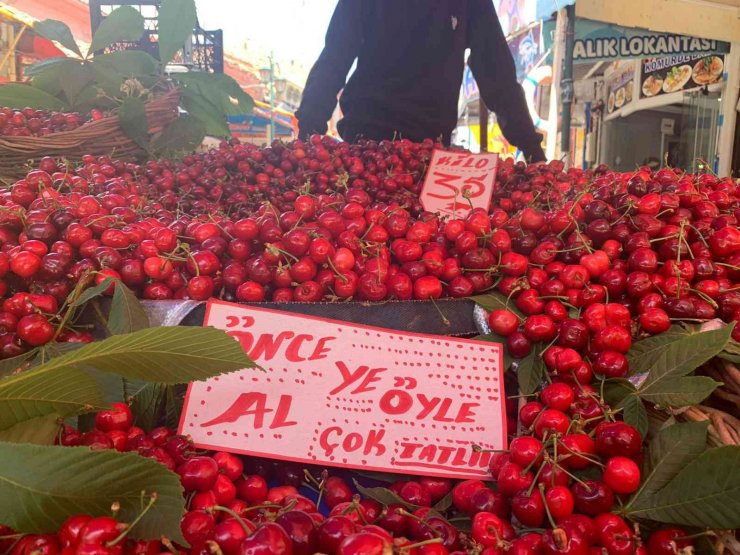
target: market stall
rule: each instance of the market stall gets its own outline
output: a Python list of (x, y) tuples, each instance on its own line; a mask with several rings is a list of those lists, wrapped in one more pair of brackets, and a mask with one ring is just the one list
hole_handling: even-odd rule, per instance
[[(167, 76), (185, 109), (171, 111), (170, 132), (130, 127), (129, 110), (149, 124), (152, 99), (134, 87), (107, 116), (136, 140), (140, 150), (39, 157), (0, 191), (0, 547), (12, 555), (585, 555), (684, 555), (691, 552), (737, 553), (740, 522), (740, 328), (740, 183), (732, 178), (668, 168), (567, 168), (561, 160), (532, 165), (495, 155), (402, 140), (342, 142), (325, 135), (258, 146), (231, 135), (225, 117), (250, 105), (237, 84), (216, 74)], [(32, 83), (0, 86), (0, 99), (15, 99), (1, 114), (15, 130), (48, 117), (48, 141), (95, 124), (55, 130), (51, 113), (35, 106), (27, 119), (19, 103), (39, 94)], [(642, 100), (636, 72), (616, 65), (609, 77), (615, 111)], [(194, 126), (222, 139), (205, 150), (176, 140)], [(178, 41), (161, 40), (181, 14), (160, 18), (160, 56), (166, 60)], [(30, 95), (12, 97), (19, 85)]]

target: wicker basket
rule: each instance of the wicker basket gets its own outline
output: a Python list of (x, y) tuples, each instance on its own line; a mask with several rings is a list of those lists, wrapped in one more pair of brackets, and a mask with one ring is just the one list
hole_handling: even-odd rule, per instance
[[(24, 177), (31, 166), (46, 156), (67, 159), (73, 161), (79, 160), (84, 154), (103, 155), (111, 155), (122, 160), (143, 152), (141, 148), (124, 133), (120, 126), (118, 115), (112, 115), (99, 120), (86, 123), (78, 128), (41, 137), (0, 137), (0, 178), (5, 181), (10, 181)], [(146, 103), (146, 112), (148, 119), (150, 135), (160, 131), (178, 117), (179, 91), (173, 88)]]
[[(648, 411), (652, 429), (658, 429), (670, 417), (679, 422), (708, 422), (707, 445), (711, 447), (730, 445), (736, 446), (740, 445), (740, 369), (730, 362), (719, 358), (713, 358), (695, 372), (696, 374), (708, 376), (722, 383), (704, 403), (675, 411), (658, 409), (651, 407)], [(740, 555), (740, 543), (736, 531), (715, 531), (707, 538), (713, 546), (714, 552), (720, 555)]]

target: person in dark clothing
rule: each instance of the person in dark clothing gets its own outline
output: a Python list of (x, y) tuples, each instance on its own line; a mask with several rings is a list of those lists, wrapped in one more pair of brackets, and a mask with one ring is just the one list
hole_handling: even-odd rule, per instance
[[(402, 137), (415, 141), (441, 138), (446, 145), (457, 122), (458, 98), (463, 75), (466, 49), (470, 49), (469, 64), (486, 105), (495, 112), (506, 139), (523, 151), (526, 158), (533, 162), (546, 160), (540, 144), (541, 137), (534, 128), (522, 89), (516, 79), (515, 66), (491, 0), (339, 0), (327, 31), (325, 48), (309, 74), (300, 107), (296, 113), (301, 138), (314, 133), (324, 134), (335, 107), (339, 91), (344, 88), (339, 102), (344, 116), (337, 126), (343, 139), (352, 141), (359, 137), (379, 140)], [(358, 65), (345, 86), (345, 79), (356, 58)]]

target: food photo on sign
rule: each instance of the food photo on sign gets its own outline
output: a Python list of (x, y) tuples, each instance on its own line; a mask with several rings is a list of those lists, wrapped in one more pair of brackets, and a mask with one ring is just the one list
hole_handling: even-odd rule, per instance
[(650, 58), (642, 61), (641, 78), (641, 98), (650, 98), (665, 94), (669, 94), (692, 89), (717, 83), (722, 80), (724, 68), (724, 54), (713, 55), (673, 56), (662, 58)]
[(635, 69), (631, 60), (626, 62), (614, 62), (610, 68), (605, 73), (605, 80), (607, 84), (607, 100), (606, 104), (607, 114), (610, 115), (626, 106), (632, 102), (634, 98), (633, 89), (634, 89)]

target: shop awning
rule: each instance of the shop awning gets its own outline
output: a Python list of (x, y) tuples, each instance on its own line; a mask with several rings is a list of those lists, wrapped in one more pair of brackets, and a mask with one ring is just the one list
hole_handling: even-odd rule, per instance
[[(229, 116), (228, 121), (229, 125), (235, 135), (240, 136), (250, 136), (257, 137), (266, 135), (271, 122), (271, 113), (269, 105), (262, 102), (256, 101), (255, 106), (251, 114), (240, 116)], [(277, 136), (282, 137), (289, 137), (297, 134), (297, 120), (291, 113), (276, 109), (274, 113), (275, 131)]]
[(734, 42), (740, 41), (740, 7), (736, 0), (705, 0), (699, 5), (693, 0), (624, 0), (608, 2), (601, 0), (577, 0), (575, 4), (577, 17), (659, 32), (700, 37), (719, 41)]

